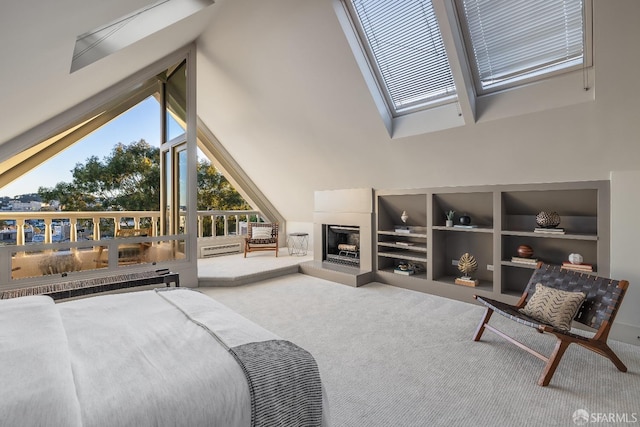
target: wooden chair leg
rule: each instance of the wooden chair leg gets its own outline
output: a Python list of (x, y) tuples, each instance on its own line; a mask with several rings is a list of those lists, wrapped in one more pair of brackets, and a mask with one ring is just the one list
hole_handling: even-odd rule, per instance
[(490, 308), (487, 308), (487, 309), (483, 318), (477, 328), (473, 339), (475, 341), (479, 341), (481, 338), (485, 329), (485, 326), (489, 321), (494, 311)]
[(546, 386), (549, 384), (552, 377), (564, 353), (571, 342), (558, 339), (555, 347), (553, 352), (549, 358), (548, 362), (539, 379), (537, 383), (541, 386)]
[[(627, 367), (618, 357), (608, 345), (604, 344), (597, 352), (601, 354), (611, 360), (619, 371), (623, 372), (627, 372)], [(589, 346), (588, 348), (592, 349)]]

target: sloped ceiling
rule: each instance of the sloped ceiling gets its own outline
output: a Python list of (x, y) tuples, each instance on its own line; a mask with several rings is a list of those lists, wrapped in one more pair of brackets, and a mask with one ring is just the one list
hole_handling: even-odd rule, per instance
[[(392, 140), (384, 127), (336, 17), (332, 0), (217, 0), (215, 4), (192, 17), (70, 75), (69, 69), (75, 36), (149, 3), (145, 0), (61, 0), (54, 2), (26, 0), (2, 5), (0, 16), (0, 57), (4, 66), (0, 68), (0, 144), (86, 99), (197, 38), (198, 51), (198, 114), (203, 122), (288, 221), (312, 221), (313, 191), (346, 188), (414, 188), (439, 186), (608, 179), (611, 170), (637, 170), (640, 163), (640, 102), (640, 87), (637, 83), (640, 56), (635, 54), (640, 34), (635, 18), (640, 15), (638, 0), (594, 1), (595, 101), (500, 119), (481, 121), (453, 129)], [(544, 106), (546, 99), (533, 97), (526, 101)]]
[(4, 142), (85, 100), (181, 47), (195, 40), (209, 22), (215, 10), (215, 4), (151, 36), (70, 75), (71, 61), (77, 36), (132, 12), (152, 2), (148, 0), (62, 0), (51, 2), (26, 0), (17, 2), (3, 2), (0, 11), (0, 56), (3, 65), (0, 69), (0, 115), (3, 125), (0, 134), (0, 143)]

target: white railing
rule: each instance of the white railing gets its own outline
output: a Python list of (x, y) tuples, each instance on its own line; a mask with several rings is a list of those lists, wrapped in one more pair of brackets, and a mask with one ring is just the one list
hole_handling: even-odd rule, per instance
[[(141, 224), (152, 230), (152, 236), (160, 235), (159, 231), (160, 211), (86, 211), (80, 212), (58, 211), (39, 211), (27, 212), (7, 211), (0, 213), (0, 243), (20, 245), (31, 244), (44, 244), (65, 241), (76, 242), (80, 240), (100, 240), (104, 238), (101, 228), (101, 224), (105, 219), (112, 223), (112, 231), (107, 237), (113, 237), (120, 228), (141, 228)], [(209, 210), (197, 212), (198, 224), (197, 237), (217, 237), (246, 234), (246, 223), (252, 221), (264, 221), (260, 211), (252, 210)], [(86, 231), (88, 225), (92, 230)], [(43, 237), (34, 239), (38, 235)]]
[[(158, 211), (87, 211), (79, 212), (57, 211), (32, 211), (28, 212), (0, 211), (0, 288), (7, 287), (12, 280), (40, 276), (39, 270), (33, 266), (39, 262), (55, 267), (65, 256), (79, 265), (75, 271), (101, 268), (109, 270), (116, 269), (125, 264), (118, 256), (120, 245), (147, 243), (150, 248), (149, 255), (143, 262), (157, 262), (180, 259), (181, 246), (186, 238), (180, 233), (169, 237), (160, 232), (160, 218), (162, 213)], [(260, 212), (253, 210), (209, 210), (197, 212), (197, 237), (209, 240), (246, 235), (246, 223), (252, 221), (264, 221)], [(126, 228), (147, 228), (151, 230), (150, 235), (146, 236), (112, 239), (118, 234), (118, 230)], [(42, 272), (42, 275), (64, 272), (52, 267), (52, 273)]]

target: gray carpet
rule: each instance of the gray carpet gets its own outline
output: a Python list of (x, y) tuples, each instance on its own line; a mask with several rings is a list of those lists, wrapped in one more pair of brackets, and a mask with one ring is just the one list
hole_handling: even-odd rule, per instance
[[(200, 290), (275, 333), (302, 346), (315, 356), (329, 397), (332, 425), (341, 427), (410, 426), (574, 426), (573, 413), (582, 408), (593, 417), (612, 416), (640, 421), (640, 347), (610, 341), (612, 347), (629, 368), (627, 373), (620, 373), (609, 360), (575, 345), (570, 345), (549, 387), (541, 387), (536, 384), (544, 363), (487, 331), (481, 342), (472, 342), (472, 336), (484, 310), (474, 305), (375, 283), (357, 289), (300, 274), (292, 274), (283, 277), (233, 288), (204, 288)], [(556, 340), (551, 336), (544, 335), (495, 315), (492, 323), (548, 354)], [(622, 422), (600, 422), (608, 426), (626, 424)]]

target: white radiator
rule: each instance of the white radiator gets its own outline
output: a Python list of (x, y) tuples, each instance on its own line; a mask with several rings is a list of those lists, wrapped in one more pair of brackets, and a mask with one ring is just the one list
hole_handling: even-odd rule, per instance
[(201, 247), (200, 254), (201, 258), (204, 258), (217, 255), (232, 253), (237, 253), (241, 251), (241, 243), (232, 243), (228, 244), (225, 244), (206, 246)]

